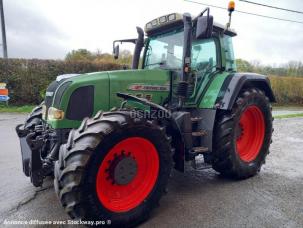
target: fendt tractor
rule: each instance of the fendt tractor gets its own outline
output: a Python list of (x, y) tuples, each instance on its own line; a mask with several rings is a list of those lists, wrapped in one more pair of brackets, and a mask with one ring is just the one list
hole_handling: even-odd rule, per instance
[(237, 35), (230, 27), (231, 15), (235, 5), (232, 1), (229, 7), (229, 21), (226, 26), (215, 23), (208, 7), (195, 18), (188, 13), (182, 14), (173, 13), (157, 18), (146, 24), (145, 31), (137, 26), (138, 37), (134, 39), (117, 40), (113, 42), (113, 54), (117, 59), (119, 55), (119, 44), (129, 42), (135, 45), (131, 69), (83, 74), (61, 75), (47, 87), (44, 103), (33, 110), (24, 123), (15, 128), (20, 139), (24, 174), (29, 177), (34, 186), (41, 186), (46, 176), (54, 176), (54, 188), (62, 205), (71, 218), (83, 221), (111, 221), (111, 225), (127, 227), (136, 225), (147, 219), (150, 213), (158, 204), (161, 197), (167, 190), (167, 184), (172, 168), (182, 172), (189, 170), (211, 167), (223, 176), (236, 179), (250, 178), (258, 173), (268, 154), (272, 135), (272, 125), (271, 102), (276, 102), (268, 78), (262, 75), (249, 73), (237, 73), (231, 38)]

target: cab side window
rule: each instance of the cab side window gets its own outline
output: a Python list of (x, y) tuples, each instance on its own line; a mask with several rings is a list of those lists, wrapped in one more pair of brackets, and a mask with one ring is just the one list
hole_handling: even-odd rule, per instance
[(193, 41), (192, 48), (192, 69), (198, 72), (212, 72), (216, 70), (217, 62), (217, 53), (216, 44), (214, 40), (215, 39), (204, 39), (206, 40), (201, 40)]
[(229, 71), (235, 71), (237, 70), (236, 63), (234, 55), (232, 40), (232, 38), (230, 36), (224, 35), (224, 40), (223, 38), (225, 50), (226, 68)]

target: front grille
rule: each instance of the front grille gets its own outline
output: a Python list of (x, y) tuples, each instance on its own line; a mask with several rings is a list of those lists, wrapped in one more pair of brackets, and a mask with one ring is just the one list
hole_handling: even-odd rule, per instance
[(66, 118), (72, 120), (82, 120), (86, 117), (91, 117), (93, 113), (94, 109), (94, 86), (84, 86), (76, 89), (72, 94), (69, 99), (69, 102), (66, 113)]

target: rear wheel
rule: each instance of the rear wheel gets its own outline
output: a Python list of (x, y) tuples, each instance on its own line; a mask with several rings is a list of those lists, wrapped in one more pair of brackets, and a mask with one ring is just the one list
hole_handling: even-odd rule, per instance
[(254, 88), (249, 88), (242, 91), (236, 101), (231, 111), (220, 111), (216, 119), (216, 123), (214, 133), (214, 153), (213, 168), (217, 171), (226, 176), (242, 179), (250, 177), (258, 173), (261, 167), (265, 162), (265, 158), (269, 152), (269, 147), (271, 142), (272, 130), (272, 122), (271, 107), (269, 100), (261, 90)]
[(111, 220), (111, 225), (127, 227), (135, 225), (146, 219), (151, 211), (157, 204), (165, 190), (172, 164), (171, 155), (170, 138), (165, 133), (165, 129), (152, 122), (142, 119), (133, 119), (128, 112), (120, 112), (98, 113), (95, 118), (85, 120), (78, 130), (73, 130), (66, 145), (61, 146), (59, 158), (55, 166), (55, 189), (64, 208), (72, 218), (79, 218), (83, 220), (98, 221)]

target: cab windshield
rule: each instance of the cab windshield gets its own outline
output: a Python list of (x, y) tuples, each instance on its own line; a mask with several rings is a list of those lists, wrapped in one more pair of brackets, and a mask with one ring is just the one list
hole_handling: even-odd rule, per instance
[(182, 68), (183, 43), (183, 30), (175, 30), (169, 33), (163, 34), (156, 36), (150, 37), (147, 48), (144, 66), (145, 69), (151, 69), (160, 68), (173, 69), (177, 70)]
[[(144, 65), (143, 67), (146, 69), (154, 69), (159, 68), (173, 70), (177, 71), (182, 69), (183, 47), (183, 42), (184, 36), (183, 29), (175, 30), (174, 31), (156, 36), (150, 37), (147, 47)], [(217, 64), (217, 50), (218, 48), (214, 38), (207, 39), (201, 39), (199, 40), (193, 39), (192, 43), (191, 58), (191, 66), (192, 70), (196, 71), (198, 76), (203, 76), (216, 70)]]

